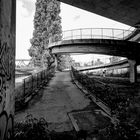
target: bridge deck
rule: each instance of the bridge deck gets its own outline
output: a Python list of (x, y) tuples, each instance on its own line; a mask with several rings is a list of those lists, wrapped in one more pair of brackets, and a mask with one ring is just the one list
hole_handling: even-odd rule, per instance
[(49, 45), (49, 48), (53, 54), (57, 54), (74, 53), (92, 53), (97, 54), (112, 55), (117, 56), (126, 57), (130, 59), (139, 60), (140, 56), (139, 54), (140, 50), (140, 44), (136, 42), (132, 42), (123, 40), (119, 40), (103, 39), (75, 39), (71, 40), (65, 40), (54, 43)]

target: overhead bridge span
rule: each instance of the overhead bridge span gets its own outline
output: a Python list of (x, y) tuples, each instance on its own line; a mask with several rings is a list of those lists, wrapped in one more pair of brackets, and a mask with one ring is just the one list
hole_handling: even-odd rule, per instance
[(65, 30), (62, 34), (62, 38), (56, 42), (54, 42), (54, 38), (56, 37), (50, 39), (49, 50), (54, 54), (76, 53), (83, 53), (92, 54), (90, 53), (98, 54), (111, 55), (123, 57), (127, 57), (128, 59), (140, 61), (140, 44), (136, 42), (132, 41), (128, 41), (127, 38), (130, 37), (131, 34), (133, 34), (133, 31), (129, 30), (116, 29), (108, 28), (87, 28), (85, 29), (78, 29), (66, 31)]
[(117, 62), (101, 65), (97, 66), (83, 67), (76, 69), (79, 71), (86, 71), (99, 69), (108, 68), (112, 68), (113, 66), (114, 70), (116, 68), (125, 68), (129, 67), (129, 63), (127, 59), (122, 60)]
[(56, 58), (55, 63), (56, 61), (56, 68), (57, 66), (57, 54), (76, 53), (98, 54), (111, 55), (116, 56), (125, 57), (128, 59), (130, 68), (129, 67), (130, 73), (130, 81), (132, 82), (136, 82), (136, 67), (140, 62), (140, 45), (138, 42), (132, 41), (134, 40), (129, 41), (129, 38), (134, 35), (135, 30), (125, 30), (121, 29), (105, 28), (85, 28), (83, 29), (78, 29), (65, 31), (61, 34), (62, 38), (58, 39), (56, 39), (58, 35), (54, 35), (49, 41), (49, 45), (48, 48), (52, 54), (55, 54)]

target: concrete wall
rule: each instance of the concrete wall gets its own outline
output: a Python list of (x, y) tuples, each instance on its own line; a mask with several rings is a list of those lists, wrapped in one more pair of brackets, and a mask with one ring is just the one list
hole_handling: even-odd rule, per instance
[(15, 69), (15, 32), (16, 4), (16, 0), (0, 0), (0, 140), (6, 139), (10, 139), (12, 136), (13, 127), (14, 109), (14, 91)]

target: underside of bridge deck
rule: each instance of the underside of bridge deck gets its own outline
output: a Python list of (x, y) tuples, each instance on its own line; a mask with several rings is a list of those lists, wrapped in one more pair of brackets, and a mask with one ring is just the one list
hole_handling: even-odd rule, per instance
[(97, 14), (123, 23), (132, 26), (139, 26), (140, 22), (140, 4), (139, 0), (115, 0), (117, 1), (111, 0), (58, 0), (65, 3), (91, 12)]
[(93, 53), (97, 54), (112, 55), (117, 56), (126, 57), (133, 60), (133, 59), (138, 61), (140, 60), (140, 56), (139, 51), (140, 53), (140, 46), (139, 44), (140, 43), (127, 41), (119, 40), (101, 39), (75, 39), (71, 40), (64, 40), (57, 43), (51, 46), (51, 43), (49, 47), (53, 54), (73, 53)]

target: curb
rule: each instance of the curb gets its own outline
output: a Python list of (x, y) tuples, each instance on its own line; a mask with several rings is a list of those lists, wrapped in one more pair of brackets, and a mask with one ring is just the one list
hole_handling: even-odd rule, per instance
[(86, 89), (84, 88), (83, 87), (74, 77), (72, 71), (71, 73), (70, 71), (72, 80), (77, 87), (84, 93), (87, 98), (88, 98), (102, 109), (107, 117), (109, 117), (112, 123), (115, 124), (119, 122), (119, 121), (116, 117), (111, 115), (111, 109), (107, 106), (106, 105), (101, 99), (97, 98)]

